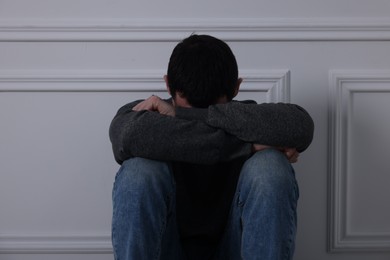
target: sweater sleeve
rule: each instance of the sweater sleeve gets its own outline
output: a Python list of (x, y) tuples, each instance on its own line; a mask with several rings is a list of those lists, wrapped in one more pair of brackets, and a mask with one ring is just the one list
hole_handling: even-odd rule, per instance
[(208, 110), (207, 123), (211, 126), (223, 129), (228, 133), (239, 138), (245, 142), (284, 147), (294, 147), (300, 152), (305, 151), (312, 141), (314, 129), (314, 124), (312, 119), (308, 113), (301, 107), (294, 104), (278, 103), (246, 104), (238, 102), (232, 102), (225, 104), (221, 104), (210, 106)]
[(142, 157), (156, 160), (177, 161), (204, 164), (212, 164), (222, 161), (226, 161), (243, 156), (249, 156), (251, 152), (251, 144), (244, 142), (221, 129), (213, 127), (200, 120), (189, 120), (181, 118), (162, 115), (157, 112), (147, 111), (133, 111), (132, 108), (141, 101), (136, 101), (121, 107), (111, 123), (109, 133), (115, 159), (120, 165), (124, 160), (134, 157)]

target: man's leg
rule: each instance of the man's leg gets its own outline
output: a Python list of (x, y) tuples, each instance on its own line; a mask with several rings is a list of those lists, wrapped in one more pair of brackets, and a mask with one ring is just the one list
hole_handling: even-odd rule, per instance
[(294, 171), (292, 167), (284, 154), (274, 149), (267, 149), (256, 153), (243, 165), (238, 183), (236, 193), (233, 201), (225, 236), (222, 241), (218, 259), (231, 259), (235, 260), (242, 259), (280, 260), (285, 259), (292, 259), (294, 251), (297, 219), (296, 213), (296, 209), (299, 192), (295, 177)]
[(116, 176), (113, 191), (112, 241), (114, 250), (115, 259), (120, 260), (157, 259), (167, 259), (171, 260), (179, 259), (180, 246), (175, 216), (175, 186), (173, 176), (169, 166), (167, 163), (141, 158), (133, 158), (124, 162), (121, 167)]

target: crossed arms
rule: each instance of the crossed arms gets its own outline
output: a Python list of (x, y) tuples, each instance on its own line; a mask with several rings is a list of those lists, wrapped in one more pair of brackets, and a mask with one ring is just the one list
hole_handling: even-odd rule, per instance
[(234, 101), (224, 104), (213, 105), (206, 109), (194, 108), (174, 108), (169, 101), (160, 100), (157, 96), (153, 96), (145, 101), (136, 101), (128, 104), (119, 109), (110, 126), (110, 135), (115, 159), (120, 164), (125, 160), (132, 157), (143, 157), (157, 160), (178, 161), (205, 164), (210, 164), (234, 159), (243, 156), (249, 156), (254, 150), (259, 150), (270, 146), (282, 149), (291, 148), (297, 152), (303, 152), (310, 144), (313, 137), (314, 124), (309, 114), (302, 108), (297, 105), (280, 103), (276, 104), (266, 103), (262, 104), (239, 102)]

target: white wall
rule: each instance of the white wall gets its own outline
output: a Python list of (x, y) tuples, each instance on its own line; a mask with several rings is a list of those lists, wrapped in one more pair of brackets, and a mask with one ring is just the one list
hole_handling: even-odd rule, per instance
[(390, 258), (390, 209), (387, 205), (389, 196), (390, 166), (386, 151), (390, 144), (389, 132), (390, 68), (390, 3), (384, 0), (326, 1), (199, 1), (187, 2), (170, 0), (164, 2), (46, 0), (27, 1), (19, 0), (0, 0), (0, 259), (78, 259), (113, 259), (110, 238), (111, 188), (118, 165), (114, 162), (108, 137), (108, 126), (116, 110), (126, 102), (148, 96), (152, 93), (165, 95), (162, 78), (172, 49), (179, 40), (194, 32), (211, 34), (226, 40), (235, 52), (244, 81), (241, 98), (253, 98), (259, 101), (288, 101), (302, 105), (312, 114), (316, 125), (315, 140), (295, 166), (301, 191), (296, 260), (382, 260)]

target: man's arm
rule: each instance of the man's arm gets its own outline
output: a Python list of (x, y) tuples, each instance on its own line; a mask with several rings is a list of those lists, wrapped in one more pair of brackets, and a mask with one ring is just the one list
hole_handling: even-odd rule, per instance
[(188, 120), (162, 114), (156, 111), (142, 110), (148, 108), (140, 108), (140, 111), (133, 111), (134, 107), (141, 104), (141, 101), (136, 101), (122, 107), (112, 121), (110, 128), (110, 139), (112, 143), (113, 150), (116, 161), (121, 164), (125, 160), (132, 157), (141, 157), (159, 160), (178, 161), (208, 164), (229, 160), (243, 156), (249, 156), (251, 152), (251, 144), (244, 142), (220, 129), (211, 126), (199, 120)]
[[(110, 135), (116, 160), (120, 163), (128, 158), (136, 156), (160, 160), (167, 160), (200, 163), (213, 163), (232, 159), (250, 154), (250, 147), (255, 151), (269, 146), (276, 147), (286, 154), (291, 162), (295, 162), (299, 153), (305, 150), (312, 141), (314, 125), (312, 119), (304, 109), (296, 105), (288, 104), (262, 104), (234, 102), (212, 106), (208, 109), (186, 108), (177, 108), (173, 112), (166, 107), (166, 103), (152, 103), (145, 106), (145, 102), (138, 101), (128, 104), (119, 110), (110, 127)], [(158, 112), (146, 111), (148, 110), (157, 110)], [(139, 112), (133, 111), (136, 107)], [(238, 141), (236, 136), (243, 141)], [(157, 101), (163, 101), (157, 97)], [(160, 113), (171, 115), (165, 116)], [(176, 115), (176, 118), (170, 117)]]
[(295, 104), (277, 103), (249, 104), (245, 104), (237, 102), (231, 102), (227, 104), (221, 104), (209, 107), (207, 123), (212, 126), (220, 128), (246, 142), (268, 145), (279, 147), (287, 147), (296, 148), (298, 152), (302, 152), (307, 149), (313, 139), (314, 125), (313, 121), (309, 114), (301, 107)]
[(314, 124), (312, 119), (308, 113), (301, 107), (293, 104), (279, 103), (265, 103), (261, 104), (237, 102), (233, 101), (225, 104), (219, 104), (211, 106), (207, 109), (187, 109), (183, 108), (177, 110), (176, 116), (187, 119), (191, 118), (203, 121), (209, 125), (218, 128), (223, 129), (228, 133), (237, 137), (244, 142), (281, 148), (281, 149), (290, 148), (294, 148), (299, 152), (303, 152), (310, 144), (313, 138)]

